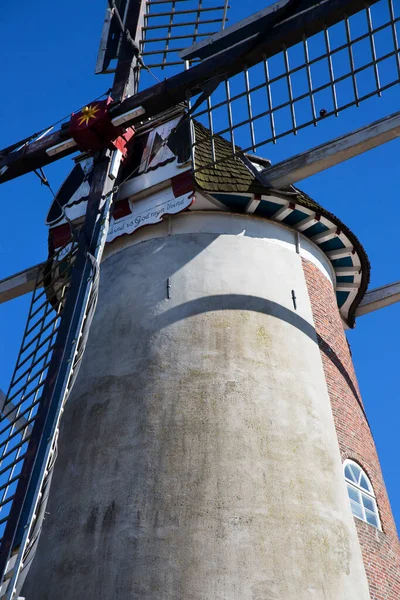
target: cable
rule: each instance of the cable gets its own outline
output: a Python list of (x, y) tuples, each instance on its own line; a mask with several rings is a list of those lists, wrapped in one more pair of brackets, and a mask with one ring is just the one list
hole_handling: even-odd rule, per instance
[(138, 61), (141, 67), (148, 71), (151, 76), (159, 83), (161, 83), (161, 81), (152, 71), (143, 61), (140, 57), (136, 57), (138, 58)]
[(49, 189), (54, 199), (61, 211), (63, 217), (64, 217), (70, 228), (71, 240), (75, 236), (76, 230), (73, 223), (66, 214), (65, 209), (60, 203), (58, 198), (51, 185), (41, 166), (38, 170), (33, 170), (33, 172), (39, 179), (42, 185), (43, 185)]

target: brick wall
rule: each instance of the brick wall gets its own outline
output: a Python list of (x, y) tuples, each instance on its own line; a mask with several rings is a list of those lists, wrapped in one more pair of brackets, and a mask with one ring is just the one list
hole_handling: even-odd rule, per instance
[(372, 600), (400, 600), (400, 545), (381, 471), (376, 449), (363, 406), (347, 340), (345, 336), (333, 289), (329, 281), (310, 261), (302, 260), (325, 374), (332, 407), (342, 460), (349, 458), (359, 463), (368, 475), (374, 488), (383, 532), (355, 518)]

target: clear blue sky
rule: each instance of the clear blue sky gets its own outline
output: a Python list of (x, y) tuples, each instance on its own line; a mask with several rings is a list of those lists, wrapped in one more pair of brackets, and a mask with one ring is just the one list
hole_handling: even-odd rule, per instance
[[(5, 146), (53, 122), (101, 94), (111, 85), (109, 77), (93, 75), (105, 3), (88, 0), (72, 3), (68, 0), (43, 0), (34, 5), (27, 0), (3, 4), (0, 24), (1, 70), (2, 93), (0, 97), (0, 148)], [(342, 219), (357, 235), (368, 253), (372, 265), (371, 288), (400, 279), (400, 258), (398, 238), (398, 182), (400, 141), (395, 141), (303, 182), (300, 187)], [(398, 441), (400, 421), (400, 396), (397, 378), (400, 303), (359, 319), (355, 330), (348, 333), (363, 397), (376, 442), (393, 510), (399, 527), (400, 523), (400, 490), (398, 460)], [(1, 223), (0, 262), (0, 279), (43, 260), (47, 250), (47, 232), (43, 222), (51, 199), (48, 190), (42, 188), (34, 175), (29, 174), (17, 180), (0, 186)], [(399, 90), (397, 86), (380, 99), (372, 99), (359, 108), (328, 119), (317, 128), (284, 139), (276, 146), (263, 150), (263, 155), (275, 161), (397, 110), (399, 106)], [(0, 387), (6, 391), (17, 354), (28, 306), (28, 297), (0, 305), (1, 340), (0, 355)], [(268, 3), (231, 0), (230, 20), (234, 21), (260, 9)], [(53, 186), (58, 187), (73, 163), (68, 158), (47, 168), (46, 172)]]

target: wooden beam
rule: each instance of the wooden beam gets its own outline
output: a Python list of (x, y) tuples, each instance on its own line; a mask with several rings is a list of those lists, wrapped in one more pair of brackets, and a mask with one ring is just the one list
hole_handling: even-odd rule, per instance
[(309, 228), (318, 222), (319, 219), (315, 213), (312, 214), (301, 221), (299, 222), (294, 226), (297, 230), (297, 231), (302, 232)]
[(359, 274), (361, 271), (361, 267), (347, 266), (349, 267), (335, 267), (334, 269), (337, 277), (338, 276), (353, 276)]
[(327, 250), (326, 254), (330, 260), (333, 260), (348, 257), (354, 254), (354, 248), (352, 247), (345, 247), (347, 248), (342, 248), (334, 250), (328, 251)]
[(400, 281), (393, 283), (367, 291), (356, 312), (356, 317), (358, 317), (380, 309), (398, 302), (400, 301)]
[(107, 68), (104, 63), (107, 51), (108, 42), (111, 23), (113, 18), (113, 10), (111, 7), (107, 6), (103, 27), (101, 35), (99, 49), (96, 64), (95, 70), (95, 74), (107, 73)]
[(260, 173), (268, 180), (268, 185), (274, 189), (281, 189), (286, 187), (356, 156), (378, 146), (393, 140), (400, 136), (400, 111), (362, 128), (290, 158), (264, 170)]
[(336, 291), (348, 291), (350, 292), (359, 289), (360, 285), (359, 283), (347, 282), (337, 282), (336, 285)]
[(339, 232), (337, 227), (335, 227), (331, 229), (328, 229), (315, 235), (310, 238), (313, 242), (317, 244), (321, 244), (336, 237), (337, 236)]
[[(137, 56), (140, 52), (140, 43), (142, 36), (142, 29), (145, 24), (145, 15), (147, 7), (146, 0), (137, 0), (134, 2), (127, 2), (127, 9), (124, 14), (119, 15), (123, 21), (124, 29), (129, 32), (131, 40), (127, 35), (122, 35), (119, 44), (117, 54), (117, 64), (112, 89), (112, 96), (115, 101), (122, 101), (128, 96), (132, 96), (137, 92), (138, 88), (140, 69), (138, 69), (138, 60)], [(116, 11), (121, 10), (121, 3), (117, 6), (113, 0), (112, 5), (114, 9), (114, 17), (118, 18)]]
[(295, 203), (287, 203), (287, 204), (283, 206), (277, 211), (272, 215), (271, 219), (277, 221), (283, 221), (288, 215), (292, 213), (295, 207)]
[(66, 141), (66, 135), (60, 130), (57, 131), (29, 144), (27, 143), (20, 149), (3, 156), (0, 150), (0, 183), (2, 183), (39, 168), (51, 163), (70, 154), (75, 151), (78, 147), (65, 147), (64, 151), (51, 155), (47, 154), (47, 149), (54, 147)]
[(260, 200), (255, 198), (251, 200), (250, 200), (246, 206), (245, 211), (245, 213), (249, 213), (250, 214), (255, 212), (260, 203)]
[(36, 279), (44, 266), (44, 262), (33, 267), (27, 269), (0, 281), (0, 303), (3, 303), (33, 291), (35, 287)]

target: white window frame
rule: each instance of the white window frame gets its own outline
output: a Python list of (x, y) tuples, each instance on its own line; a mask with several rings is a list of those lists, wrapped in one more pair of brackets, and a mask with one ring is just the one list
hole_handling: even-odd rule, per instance
[[(358, 519), (363, 521), (369, 525), (376, 528), (381, 531), (382, 530), (376, 498), (370, 479), (360, 464), (350, 459), (346, 459), (343, 464), (343, 471), (350, 504), (353, 516)], [(359, 482), (356, 482), (346, 476), (345, 472), (348, 465), (351, 468), (354, 465), (360, 472)], [(374, 510), (366, 509), (362, 500), (363, 496), (372, 503)], [(367, 512), (374, 514), (377, 521), (377, 526), (371, 523), (367, 519)], [(353, 511), (352, 500), (359, 508), (362, 515), (361, 517)], [(349, 488), (359, 497), (359, 501), (357, 502), (352, 498), (350, 497)], [(361, 478), (363, 474), (368, 486), (368, 489), (360, 484)]]

